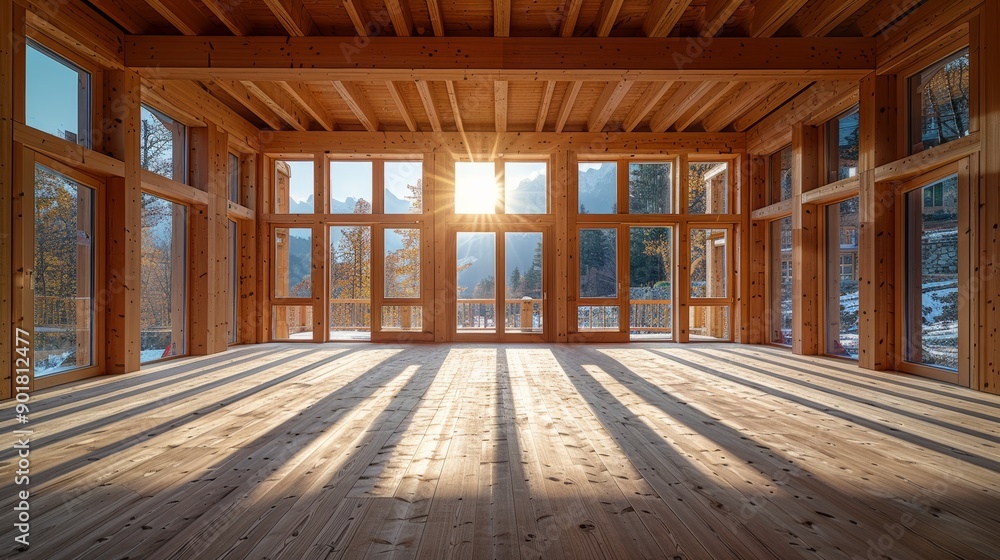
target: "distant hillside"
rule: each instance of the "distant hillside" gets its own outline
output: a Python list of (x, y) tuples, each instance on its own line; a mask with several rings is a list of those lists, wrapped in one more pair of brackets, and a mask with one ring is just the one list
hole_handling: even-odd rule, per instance
[(588, 169), (579, 175), (579, 208), (584, 212), (594, 214), (613, 212), (616, 206), (616, 165), (604, 164), (598, 167)]

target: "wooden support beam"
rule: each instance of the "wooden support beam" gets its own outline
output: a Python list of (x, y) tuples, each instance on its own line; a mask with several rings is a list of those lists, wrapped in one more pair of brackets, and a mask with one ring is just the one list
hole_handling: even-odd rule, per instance
[(793, 21), (793, 26), (797, 31), (799, 36), (806, 37), (826, 36), (846, 20), (852, 16), (868, 3), (868, 0), (825, 0), (825, 2), (800, 12)]
[(141, 225), (140, 108), (140, 78), (136, 72), (126, 71), (105, 71), (103, 109), (105, 114), (102, 145), (105, 154), (122, 161), (125, 168), (125, 176), (106, 179), (107, 192), (105, 206), (107, 244), (105, 255), (107, 299), (103, 310), (105, 325), (104, 371), (108, 373), (126, 373), (139, 370), (140, 364), (140, 297)]
[(495, 128), (497, 132), (507, 132), (508, 107), (507, 103), (508, 87), (508, 82), (503, 80), (494, 82), (494, 90)]
[[(731, 93), (716, 109), (706, 116), (703, 122), (705, 130), (711, 132), (724, 130), (738, 117), (745, 114), (755, 105), (770, 92), (776, 89), (777, 84), (770, 82), (749, 82), (744, 84), (737, 90)], [(809, 85), (805, 83), (802, 87)]]
[(412, 35), (413, 27), (413, 19), (408, 5), (406, 0), (385, 0), (385, 5), (397, 36), (403, 37)]
[(116, 69), (124, 69), (124, 60), (123, 45), (126, 37), (117, 27), (101, 15), (80, 2), (66, 2), (58, 0), (29, 0), (26, 15), (28, 25), (44, 33), (63, 45), (107, 68)]
[[(464, 132), (464, 125), (462, 120), (460, 106), (458, 102), (454, 84), (452, 81), (447, 81), (446, 86), (450, 104), (456, 125), (456, 129), (460, 132)], [(507, 122), (505, 118), (503, 122)]]
[[(242, 222), (238, 224), (239, 242), (239, 296), (238, 300), (239, 308), (238, 316), (240, 322), (238, 340), (242, 343), (257, 343), (262, 342), (259, 336), (259, 326), (264, 320), (264, 316), (257, 279), (260, 273), (257, 268), (258, 254), (268, 251), (258, 249), (257, 238), (258, 224), (254, 222)], [(256, 154), (243, 154), (241, 158), (241, 180), (245, 202), (252, 208), (259, 208), (258, 195), (259, 187), (258, 163), (261, 157)]]
[[(770, 140), (776, 137), (784, 138), (785, 133), (796, 123), (818, 124), (853, 106), (856, 102), (857, 83), (847, 81), (818, 83), (799, 94), (766, 117), (748, 132), (748, 144), (755, 153), (770, 153), (777, 144), (787, 144), (784, 140)], [(830, 106), (840, 103), (840, 110), (832, 114), (829, 110)], [(827, 118), (816, 119), (817, 114)]]
[(257, 82), (246, 80), (240, 82), (251, 95), (255, 96), (295, 130), (304, 131), (309, 130), (310, 121), (307, 116), (301, 113), (295, 103), (283, 92), (281, 88), (270, 82)]
[(429, 83), (425, 80), (416, 80), (415, 83), (420, 98), (431, 125), (433, 132), (441, 132), (442, 130), (434, 99), (430, 90)]
[(426, 0), (428, 11), (428, 15), (431, 22), (433, 32), (435, 36), (442, 37), (446, 34), (445, 33), (442, 14), (440, 6), (439, 0)]
[(792, 130), (792, 148), (793, 152), (792, 169), (792, 265), (793, 271), (792, 286), (792, 351), (797, 354), (814, 355), (820, 353), (819, 307), (821, 300), (819, 273), (820, 262), (819, 255), (819, 206), (802, 203), (802, 194), (814, 189), (818, 184), (820, 169), (819, 134), (816, 128), (799, 122)]
[(366, 97), (358, 87), (352, 84), (340, 81), (334, 81), (333, 85), (354, 114), (369, 133), (378, 130), (379, 124), (378, 120)]
[(730, 93), (742, 85), (740, 82), (725, 82), (716, 85), (705, 93), (702, 97), (701, 101), (689, 109), (685, 114), (680, 117), (675, 125), (675, 129), (680, 132), (684, 131), (697, 122), (707, 113), (711, 113), (724, 98)]
[(602, 0), (595, 22), (595, 35), (598, 37), (608, 37), (616, 22), (624, 0)]
[(629, 81), (609, 82), (599, 98), (591, 114), (587, 124), (589, 132), (601, 132), (634, 83), (635, 82)]
[(712, 81), (704, 82), (684, 82), (664, 105), (650, 120), (650, 129), (654, 132), (663, 132), (673, 125), (682, 114), (701, 100), (701, 96), (718, 84)]
[(284, 91), (289, 97), (294, 102), (301, 108), (326, 131), (331, 131), (335, 130), (335, 122), (309, 88), (307, 84), (300, 82), (279, 82), (275, 84)]
[(715, 37), (718, 33), (735, 13), (736, 11), (743, 2), (743, 0), (708, 0), (697, 20), (696, 26), (699, 37)]
[(251, 93), (241, 82), (227, 79), (217, 79), (211, 81), (206, 84), (210, 88), (217, 88), (230, 96), (252, 113), (259, 118), (269, 127), (273, 130), (280, 130), (282, 127), (282, 121), (273, 111), (269, 106), (259, 99), (257, 95)]
[(857, 26), (863, 35), (869, 37), (874, 36), (887, 28), (894, 22), (909, 12), (915, 6), (921, 3), (924, 0), (878, 0), (872, 8), (868, 10), (862, 18), (857, 22)]
[(757, 104), (753, 105), (749, 111), (736, 119), (733, 123), (733, 130), (740, 132), (745, 131), (757, 123), (767, 115), (785, 103), (804, 89), (802, 82), (790, 82), (788, 83), (779, 83), (761, 100)]
[[(967, 287), (979, 295), (971, 301), (976, 308), (970, 311), (980, 320), (971, 322), (978, 325), (978, 331), (969, 334), (974, 341), (973, 348), (979, 346), (971, 382), (973, 388), (1000, 395), (1000, 311), (996, 302), (1000, 295), (1000, 79), (1000, 37), (996, 31), (1000, 26), (1000, 6), (995, 2), (986, 2), (981, 13), (979, 29), (981, 48), (980, 94), (982, 117), (979, 122), (983, 140), (979, 169), (979, 207), (976, 219), (982, 249), (972, 262), (979, 263), (978, 277)], [(977, 188), (974, 181), (971, 188)]]
[(309, 36), (318, 34), (318, 29), (311, 16), (305, 8), (301, 1), (293, 0), (264, 0), (264, 2), (274, 15), (290, 36), (299, 37)]
[(691, 0), (653, 0), (643, 22), (643, 31), (647, 37), (667, 37), (678, 22), (691, 3)]
[(632, 132), (674, 84), (673, 80), (664, 82), (654, 82), (650, 84), (640, 98), (627, 115), (622, 125), (623, 132)]
[[(748, 344), (764, 344), (768, 342), (766, 307), (768, 285), (766, 273), (767, 269), (767, 256), (768, 222), (752, 220), (749, 224), (749, 277), (747, 281), (749, 292), (744, 294), (741, 299), (748, 299), (747, 316), (742, 323), (744, 332), (741, 336), (741, 342)], [(750, 161), (750, 209), (756, 209), (762, 206), (766, 197), (767, 182), (766, 171), (766, 156), (752, 155)]]
[(583, 0), (567, 0), (563, 12), (563, 18), (560, 25), (559, 37), (573, 37)]
[(145, 0), (148, 4), (174, 26), (181, 34), (192, 36), (209, 34), (213, 24), (194, 4), (191, 0)]
[(210, 114), (217, 124), (229, 133), (230, 140), (246, 151), (256, 151), (259, 146), (259, 129), (248, 122), (240, 115), (201, 88), (194, 84), (178, 81), (159, 81), (143, 80), (141, 86), (143, 100), (148, 97), (160, 100), (166, 105), (184, 114), (201, 115)]
[(14, 396), (13, 309), (12, 303), (13, 247), (13, 224), (14, 160), (15, 84), (23, 83), (23, 76), (18, 75), (25, 67), (15, 61), (24, 52), (19, 43), (24, 34), (23, 7), (13, 3), (0, 7), (0, 399), (8, 399)]
[(769, 37), (777, 33), (809, 0), (760, 0), (755, 4), (748, 23), (748, 35), (752, 37)]
[(555, 132), (559, 133), (563, 130), (574, 105), (578, 94), (583, 84), (583, 81), (575, 81), (568, 84), (557, 118), (555, 128)]
[(208, 8), (234, 35), (239, 36), (251, 35), (253, 28), (252, 24), (241, 7), (239, 2), (234, 2), (230, 0), (201, 0)]
[(925, 53), (921, 47), (949, 31), (961, 21), (966, 20), (984, 4), (981, 0), (928, 0), (881, 33), (877, 45), (878, 71), (882, 73), (894, 73), (905, 70), (912, 64), (920, 62)]
[(508, 37), (510, 34), (511, 0), (493, 0), (493, 28), (495, 37)]
[(398, 85), (392, 81), (385, 81), (386, 85), (392, 98), (404, 121), (407, 127), (410, 132), (415, 132), (417, 128), (416, 122), (413, 117)]
[(355, 30), (359, 37), (366, 37), (369, 35), (368, 30), (368, 25), (370, 18), (361, 0), (342, 0), (345, 9), (354, 26)]
[(555, 88), (556, 83), (553, 79), (546, 82), (536, 119), (536, 123), (535, 132), (542, 132), (544, 129)]
[(118, 0), (91, 0), (89, 3), (130, 34), (142, 34), (148, 29), (149, 25), (148, 21), (129, 3)]

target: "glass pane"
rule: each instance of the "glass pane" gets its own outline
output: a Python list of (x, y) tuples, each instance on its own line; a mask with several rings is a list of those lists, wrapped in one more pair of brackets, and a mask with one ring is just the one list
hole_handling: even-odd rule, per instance
[(970, 56), (967, 48), (937, 63), (910, 79), (911, 117), (911, 152), (915, 153), (970, 134)]
[(672, 227), (631, 227), (630, 232), (630, 286), (629, 290), (630, 304), (630, 331), (632, 339), (667, 338), (672, 337), (672, 264), (673, 260)]
[(957, 371), (959, 326), (958, 317), (959, 292), (958, 287), (958, 181), (956, 175), (906, 194), (906, 306), (905, 357), (907, 361), (929, 365)]
[(618, 296), (617, 243), (617, 230), (612, 228), (602, 229), (580, 229), (580, 297), (587, 298), (611, 298)]
[(369, 161), (330, 161), (330, 212), (336, 214), (372, 214), (372, 199), (373, 163)]
[(578, 307), (578, 331), (582, 332), (593, 331), (610, 331), (615, 332), (619, 331), (619, 307), (615, 305), (609, 306), (604, 305), (600, 306), (589, 306), (583, 305)]
[(407, 306), (390, 305), (382, 307), (381, 328), (382, 331), (395, 331), (418, 332), (422, 331), (422, 306), (417, 305), (413, 306)]
[(455, 214), (492, 214), (496, 212), (497, 192), (497, 182), (495, 174), (495, 164), (491, 162), (455, 162)]
[(284, 213), (301, 214), (314, 212), (314, 165), (312, 161), (296, 161), (280, 160), (275, 162), (275, 175), (274, 182), (275, 188), (274, 213)]
[(775, 203), (792, 198), (792, 146), (788, 146), (771, 156), (770, 169), (770, 181), (771, 203)]
[(231, 345), (237, 342), (238, 320), (239, 280), (239, 269), (238, 230), (237, 223), (230, 219), (229, 224), (229, 286), (230, 290), (229, 305), (229, 312), (228, 341)]
[(230, 153), (228, 160), (228, 191), (229, 200), (237, 204), (241, 204), (239, 188), (240, 184), (240, 159), (236, 154)]
[(297, 228), (279, 227), (274, 230), (275, 253), (274, 258), (274, 279), (275, 283), (274, 290), (275, 297), (312, 297), (311, 280), (312, 252), (311, 229), (305, 228)]
[(728, 297), (727, 285), (728, 281), (728, 231), (724, 229), (707, 229), (695, 228), (690, 230), (690, 260), (691, 298), (721, 298)]
[(34, 312), (34, 329), (35, 377), (94, 365), (94, 191), (44, 167), (36, 166), (34, 185)]
[(32, 127), (63, 139), (89, 147), (90, 143), (89, 131), (90, 91), (90, 74), (29, 39), (25, 56), (25, 123)]
[(505, 214), (545, 214), (547, 210), (547, 164), (543, 162), (505, 162)]
[(141, 108), (140, 153), (140, 164), (142, 168), (181, 183), (187, 183), (186, 170), (187, 155), (186, 150), (186, 127), (168, 116), (144, 105)]
[(786, 345), (792, 345), (793, 274), (792, 251), (792, 219), (790, 216), (770, 223), (769, 263), (770, 275), (770, 322), (771, 328), (770, 341), (775, 344)]
[(726, 306), (691, 306), (689, 317), (689, 341), (727, 341), (731, 341), (730, 320), (730, 308)]
[(830, 121), (828, 128), (830, 137), (829, 141), (830, 151), (828, 162), (830, 175), (828, 181), (833, 182), (856, 176), (858, 168), (859, 148), (859, 110), (856, 105), (854, 108), (837, 118)]
[(392, 162), (384, 162), (384, 214), (421, 214), (423, 209), (422, 198), (422, 181), (423, 171), (421, 161), (404, 161)]
[(688, 213), (693, 214), (723, 214), (728, 212), (728, 164), (724, 162), (699, 163), (689, 163), (689, 204)]
[(146, 362), (186, 353), (186, 295), (188, 266), (186, 253), (187, 207), (144, 193), (142, 197), (141, 236), (140, 337), (141, 361)]
[(859, 307), (858, 258), (858, 216), (859, 202), (858, 198), (853, 198), (840, 203), (828, 206), (826, 210), (827, 226), (826, 238), (827, 246), (827, 262), (826, 353), (857, 360), (859, 354), (858, 331)]
[(491, 232), (457, 232), (456, 237), (457, 269), (456, 286), (457, 300), (456, 307), (458, 332), (496, 332), (496, 234)]
[(672, 182), (672, 163), (629, 163), (629, 204), (628, 211), (632, 214), (666, 214), (671, 213)]
[(420, 230), (415, 228), (384, 230), (384, 298), (419, 298), (421, 286), (420, 241)]
[(309, 341), (313, 340), (313, 309), (311, 305), (277, 305), (272, 307), (272, 340), (304, 340)]
[(506, 275), (505, 286), (505, 328), (508, 332), (519, 333), (543, 333), (544, 306), (543, 273), (544, 264), (543, 255), (543, 237), (541, 232), (505, 232), (505, 271)]
[(371, 321), (371, 265), (372, 237), (371, 226), (361, 225), (357, 226), (334, 226), (330, 228), (330, 339), (370, 339)]
[(613, 162), (579, 162), (578, 167), (578, 210), (580, 214), (617, 214), (617, 164)]

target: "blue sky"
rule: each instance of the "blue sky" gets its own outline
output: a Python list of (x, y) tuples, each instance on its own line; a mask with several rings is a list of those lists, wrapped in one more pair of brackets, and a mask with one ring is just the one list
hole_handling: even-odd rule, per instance
[(79, 134), (79, 75), (77, 71), (49, 57), (29, 43), (26, 53), (26, 123), (33, 127), (64, 139), (64, 130)]

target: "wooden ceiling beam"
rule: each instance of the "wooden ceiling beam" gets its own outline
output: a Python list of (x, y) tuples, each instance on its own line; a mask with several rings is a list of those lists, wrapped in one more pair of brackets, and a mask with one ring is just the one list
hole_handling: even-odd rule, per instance
[(793, 21), (793, 25), (799, 36), (808, 37), (826, 36), (868, 3), (868, 0), (827, 0), (819, 5), (814, 5), (798, 14)]
[(129, 33), (134, 34), (143, 34), (149, 27), (149, 22), (129, 3), (116, 0), (90, 0), (91, 4)]
[(696, 26), (699, 37), (715, 37), (742, 4), (744, 0), (708, 0), (697, 20)]
[(305, 131), (309, 130), (311, 122), (307, 116), (302, 114), (297, 106), (277, 85), (267, 82), (257, 82), (246, 80), (241, 82), (249, 92), (263, 102), (276, 114), (293, 128), (299, 131)]
[(667, 81), (665, 82), (654, 82), (649, 85), (638, 101), (629, 112), (623, 122), (622, 127), (625, 132), (632, 132), (673, 85), (674, 81)]
[(280, 82), (275, 82), (290, 98), (294, 102), (303, 110), (326, 131), (334, 131), (336, 126), (334, 119), (330, 116), (319, 101), (305, 83), (301, 82)]
[(240, 6), (240, 2), (234, 2), (230, 0), (201, 0), (216, 17), (236, 36), (245, 36), (251, 34), (253, 28), (252, 24)]
[(366, 14), (366, 11), (360, 0), (342, 0), (343, 5), (351, 20), (357, 34), (361, 37), (367, 37), (368, 35), (366, 18), (361, 14)]
[(783, 82), (778, 84), (775, 88), (751, 107), (748, 112), (738, 117), (732, 124), (735, 131), (740, 132), (744, 132), (759, 121), (779, 107), (784, 104), (804, 89), (801, 82)]
[(754, 81), (808, 77), (814, 80), (855, 79), (875, 69), (875, 38), (716, 38), (705, 46), (697, 57), (688, 57), (689, 38), (636, 38), (474, 37), (370, 37), (367, 48), (357, 50), (354, 37), (168, 37), (139, 35), (125, 38), (125, 62), (129, 66), (159, 79), (205, 79), (209, 75), (258, 80), (303, 81), (386, 79), (482, 79), (537, 79), (539, 73), (556, 80), (605, 80), (625, 79), (651, 81), (675, 79), (694, 80), (702, 79)]
[(598, 37), (608, 37), (616, 21), (624, 0), (602, 0), (595, 22), (595, 35)]
[(646, 36), (651, 37), (667, 37), (679, 21), (683, 14), (691, 4), (691, 0), (654, 0), (650, 7), (643, 22), (643, 30)]
[[(770, 92), (776, 89), (777, 85), (775, 82), (749, 82), (730, 94), (729, 99), (720, 104), (704, 118), (703, 124), (707, 132), (717, 132), (723, 130), (738, 117), (746, 113), (753, 106), (761, 101)], [(804, 82), (798, 87), (801, 89), (807, 86), (809, 82)]]
[(265, 124), (273, 130), (281, 130), (284, 122), (262, 101), (255, 95), (251, 94), (241, 82), (233, 80), (223, 79), (215, 79), (206, 83), (210, 90), (216, 88), (226, 93), (252, 113), (262, 120)]
[(508, 95), (508, 81), (499, 80), (494, 83), (494, 97), (495, 119), (495, 130), (498, 132), (507, 132), (508, 107), (507, 99)]
[(562, 132), (575, 103), (576, 99), (583, 84), (583, 81), (575, 81), (568, 84), (557, 118), (555, 128), (555, 132)]
[(417, 128), (416, 123), (407, 105), (402, 93), (399, 88), (398, 84), (392, 81), (385, 81), (386, 85), (392, 98), (398, 109), (407, 127), (410, 132), (416, 132)]
[(429, 84), (426, 80), (416, 80), (415, 82), (418, 92), (420, 98), (431, 125), (433, 132), (442, 132), (442, 128), (433, 97)]
[(341, 81), (332, 81), (333, 85), (345, 102), (367, 131), (372, 132), (378, 131), (379, 127), (379, 122), (375, 114), (366, 97), (358, 87), (352, 84)]
[(722, 99), (741, 85), (741, 82), (725, 82), (717, 85), (706, 92), (699, 101), (680, 117), (678, 119), (674, 126), (675, 130), (679, 132), (685, 131), (694, 124), (700, 120), (702, 116), (714, 109)]
[(686, 82), (681, 85), (660, 109), (650, 120), (650, 131), (655, 132), (664, 132), (674, 124), (676, 120), (695, 104), (699, 102), (704, 94), (717, 85), (715, 81), (705, 81), (703, 82)]
[(510, 33), (511, 0), (493, 0), (494, 34), (495, 37), (508, 37)]
[(193, 36), (208, 34), (212, 28), (212, 22), (195, 6), (191, 0), (146, 0), (147, 4), (160, 14), (184, 35)]
[(587, 127), (589, 132), (601, 132), (624, 98), (630, 90), (634, 82), (630, 81), (609, 82), (602, 92), (588, 120)]
[(318, 34), (318, 29), (314, 21), (300, 0), (263, 0), (264, 2), (290, 36), (299, 37), (309, 36)]
[(428, 15), (431, 22), (432, 28), (434, 35), (440, 37), (445, 35), (445, 32), (443, 22), (443, 18), (439, 2), (438, 0), (426, 0), (428, 11)]
[(412, 15), (406, 0), (385, 0), (385, 5), (397, 36), (411, 36), (414, 28)]
[(865, 37), (872, 37), (879, 33), (900, 17), (906, 14), (916, 6), (922, 2), (922, 0), (880, 0), (869, 10), (864, 15), (857, 23), (858, 28)]
[(556, 82), (552, 80), (546, 82), (536, 119), (536, 123), (535, 132), (542, 132), (544, 129), (555, 88)]
[(573, 37), (583, 0), (566, 0), (563, 18), (560, 27), (560, 31), (559, 35), (562, 37)]
[(750, 37), (770, 37), (783, 27), (809, 0), (759, 0), (754, 6), (752, 14), (749, 19), (747, 32)]
[(462, 120), (460, 107), (457, 98), (455, 87), (453, 81), (447, 81), (446, 85), (449, 101), (455, 121), (457, 131), (464, 132), (464, 125)]

